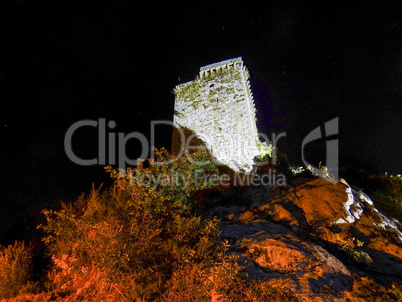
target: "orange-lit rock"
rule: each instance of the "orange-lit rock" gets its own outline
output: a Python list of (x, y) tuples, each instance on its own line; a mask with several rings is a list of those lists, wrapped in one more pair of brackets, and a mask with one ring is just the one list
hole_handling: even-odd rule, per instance
[(342, 183), (332, 183), (324, 179), (318, 178), (308, 181), (302, 182), (287, 194), (286, 198), (303, 211), (308, 224), (312, 226), (329, 225), (336, 222), (352, 222), (356, 219), (351, 214), (349, 208), (350, 197), (347, 191), (348, 188)]
[[(369, 291), (371, 287), (360, 279), (366, 276), (384, 284), (389, 287), (394, 281), (402, 284), (402, 234), (399, 223), (387, 217), (377, 210), (369, 197), (364, 193), (349, 186), (346, 181), (334, 182), (319, 178), (298, 180), (294, 186), (275, 191), (275, 196), (258, 193), (254, 194), (249, 192), (249, 208), (235, 219), (227, 222), (222, 222), (222, 239), (227, 239), (231, 244), (230, 251), (240, 255), (239, 261), (245, 266), (249, 275), (254, 278), (262, 278), (274, 286), (290, 288), (305, 301), (361, 301), (362, 291)], [(241, 207), (248, 207), (243, 200)], [(237, 207), (233, 203), (229, 207)]]

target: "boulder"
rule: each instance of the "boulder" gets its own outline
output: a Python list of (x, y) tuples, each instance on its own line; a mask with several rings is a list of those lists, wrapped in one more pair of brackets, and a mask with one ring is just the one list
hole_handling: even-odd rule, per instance
[[(210, 208), (210, 213), (221, 213), (225, 216), (221, 224), (221, 240), (225, 239), (230, 243), (229, 253), (235, 253), (251, 278), (264, 279), (273, 286), (283, 286), (296, 292), (303, 301), (361, 301), (361, 296), (358, 290), (361, 280), (367, 276), (389, 287), (392, 282), (402, 282), (402, 237), (401, 226), (398, 221), (389, 218), (376, 209), (370, 197), (360, 190), (351, 187), (345, 181), (337, 182), (319, 178), (297, 180), (293, 186), (275, 190), (275, 194), (265, 193), (262, 188), (247, 189), (248, 203), (247, 198), (243, 198), (241, 207), (231, 204), (227, 205), (232, 215), (220, 208), (215, 212)], [(266, 188), (267, 192), (272, 192), (271, 188)]]

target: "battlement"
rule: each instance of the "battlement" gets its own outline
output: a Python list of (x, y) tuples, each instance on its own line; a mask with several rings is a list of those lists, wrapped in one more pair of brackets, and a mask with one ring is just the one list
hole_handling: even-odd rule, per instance
[(241, 68), (243, 67), (243, 61), (241, 57), (236, 58), (230, 59), (215, 63), (204, 66), (200, 68), (200, 72), (199, 74), (201, 78), (209, 73), (212, 73), (217, 71), (220, 69)]
[(203, 141), (214, 157), (221, 163), (228, 166), (237, 172), (251, 173), (255, 156), (259, 155), (258, 144), (258, 134), (256, 125), (255, 108), (249, 80), (249, 73), (243, 62), (243, 58), (239, 57), (211, 64), (201, 67), (199, 75), (192, 81), (181, 84), (175, 87), (174, 91), (175, 95), (174, 120), (174, 126), (185, 128), (193, 132), (199, 139)]

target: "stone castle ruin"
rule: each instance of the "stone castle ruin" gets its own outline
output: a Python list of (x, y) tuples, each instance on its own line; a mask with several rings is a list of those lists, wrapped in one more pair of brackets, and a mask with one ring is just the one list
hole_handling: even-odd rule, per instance
[[(259, 155), (259, 141), (256, 123), (256, 111), (249, 81), (249, 73), (243, 62), (242, 58), (238, 57), (201, 67), (198, 76), (192, 81), (178, 85), (174, 90), (175, 97), (174, 116), (173, 123), (175, 128), (186, 129), (192, 132), (210, 151), (212, 155), (220, 164), (228, 166), (234, 171), (248, 174), (252, 172), (255, 156)], [(173, 136), (172, 143), (172, 149), (184, 148), (176, 131)]]

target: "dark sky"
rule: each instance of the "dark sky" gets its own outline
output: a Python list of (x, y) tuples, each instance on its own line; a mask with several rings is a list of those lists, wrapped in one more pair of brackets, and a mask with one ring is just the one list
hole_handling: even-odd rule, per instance
[[(14, 0), (1, 3), (6, 23), (2, 37), (2, 58), (0, 67), (3, 107), (0, 123), (4, 212), (11, 213), (16, 210), (27, 211), (61, 198), (74, 198), (79, 192), (89, 190), (92, 182), (98, 184), (107, 179), (101, 166), (81, 167), (71, 162), (65, 154), (63, 142), (66, 131), (73, 123), (85, 119), (115, 121), (118, 126), (110, 131), (127, 133), (138, 131), (149, 137), (150, 121), (155, 120), (171, 120), (173, 115), (173, 87), (179, 83), (194, 79), (200, 66), (241, 55), (251, 73), (251, 84), (257, 109), (258, 129), (265, 134), (286, 132), (288, 136), (279, 142), (279, 147), (296, 163), (300, 162), (300, 146), (305, 135), (332, 118), (339, 117), (340, 166), (368, 169), (374, 173), (401, 173), (402, 169), (402, 104), (402, 65), (401, 12), (398, 1), (364, 1), (343, 4), (339, 1), (268, 1), (197, 1), (184, 3), (147, 1), (116, 1), (91, 2)], [(97, 154), (97, 133), (95, 128), (87, 127), (74, 136), (74, 149), (81, 157), (92, 158)], [(316, 143), (306, 150), (311, 161), (323, 160), (325, 155)], [(157, 138), (157, 146), (170, 146), (170, 132), (163, 128)]]

